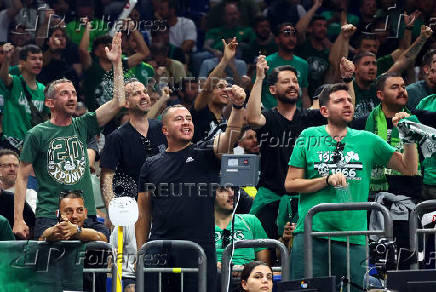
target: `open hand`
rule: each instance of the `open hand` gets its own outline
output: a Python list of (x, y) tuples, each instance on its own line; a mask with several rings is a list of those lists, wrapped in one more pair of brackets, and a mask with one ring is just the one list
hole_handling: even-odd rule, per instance
[(121, 32), (116, 32), (112, 40), (112, 46), (110, 50), (109, 49), (108, 47), (105, 47), (106, 55), (109, 60), (114, 63), (114, 62), (121, 61), (121, 52), (122, 54), (121, 45)]
[(222, 39), (224, 50), (223, 57), (226, 61), (230, 61), (235, 56), (238, 45), (238, 43), (236, 37), (234, 37), (229, 43), (225, 43), (227, 42), (223, 39)]

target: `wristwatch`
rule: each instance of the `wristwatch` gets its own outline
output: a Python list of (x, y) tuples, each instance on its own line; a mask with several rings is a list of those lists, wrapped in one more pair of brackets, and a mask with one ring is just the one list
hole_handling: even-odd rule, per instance
[(75, 236), (80, 236), (80, 235), (82, 231), (82, 226), (81, 228), (78, 224), (77, 226), (77, 234), (76, 232)]

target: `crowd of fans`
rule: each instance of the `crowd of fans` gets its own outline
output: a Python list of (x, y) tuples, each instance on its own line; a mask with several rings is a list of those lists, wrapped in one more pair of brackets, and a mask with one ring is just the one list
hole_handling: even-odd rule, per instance
[[(0, 108), (1, 112), (0, 171), (1, 178), (0, 213), (0, 238), (4, 240), (35, 239), (50, 241), (76, 239), (86, 241), (116, 241), (117, 236), (106, 210), (114, 197), (129, 196), (138, 201), (139, 218), (135, 226), (125, 227), (126, 254), (139, 249), (145, 242), (160, 239), (183, 239), (197, 242), (208, 255), (208, 291), (215, 291), (224, 249), (237, 240), (272, 238), (282, 241), (291, 251), (291, 278), (304, 278), (303, 240), (304, 220), (307, 210), (319, 203), (361, 202), (386, 197), (386, 193), (406, 197), (414, 203), (436, 198), (436, 149), (429, 147), (430, 155), (424, 155), (416, 143), (400, 134), (397, 125), (401, 119), (435, 128), (436, 119), (436, 25), (436, 1), (359, 0), (215, 0), (205, 1), (141, 0), (137, 2), (97, 0), (8, 0), (0, 3)], [(233, 261), (236, 276), (241, 278), (243, 291), (256, 291), (258, 282), (270, 291), (273, 279), (270, 267), (254, 260), (275, 264), (279, 257), (273, 249), (249, 249), (234, 251)], [(220, 157), (225, 153), (232, 153), (235, 146), (247, 154), (260, 155), (261, 168), (258, 186), (232, 187), (219, 185)], [(317, 231), (368, 230), (366, 213), (353, 212), (315, 217), (313, 229)], [(365, 272), (361, 264), (366, 258), (364, 238), (354, 237), (351, 241), (352, 265), (351, 274), (352, 290), (361, 285)], [(167, 266), (197, 266), (196, 255), (164, 248), (149, 251), (150, 258), (165, 254)], [(315, 239), (314, 275), (326, 275), (327, 240)], [(124, 291), (134, 291), (134, 263), (125, 260)], [(337, 237), (332, 247), (335, 259), (344, 254), (346, 239)], [(167, 291), (176, 291), (178, 283), (172, 275), (162, 277)], [(157, 289), (157, 277), (147, 275), (148, 292)], [(409, 247), (403, 231), (396, 234), (399, 247)], [(347, 272), (343, 262), (332, 268), (338, 278)], [(195, 277), (187, 276), (184, 281), (187, 290), (195, 289)], [(124, 11), (130, 11), (127, 19), (117, 17)], [(398, 227), (409, 219), (399, 219)], [(152, 261), (149, 266), (163, 266)]]

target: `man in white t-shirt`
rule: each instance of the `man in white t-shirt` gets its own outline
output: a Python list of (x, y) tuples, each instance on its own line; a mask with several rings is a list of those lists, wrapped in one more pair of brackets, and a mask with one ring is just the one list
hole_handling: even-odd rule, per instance
[(193, 51), (195, 51), (195, 47), (197, 40), (197, 30), (194, 22), (190, 19), (183, 17), (177, 17), (176, 12), (176, 3), (171, 0), (161, 0), (159, 7), (159, 16), (166, 20), (168, 24), (169, 28), (169, 42), (173, 45), (182, 49), (186, 53)]

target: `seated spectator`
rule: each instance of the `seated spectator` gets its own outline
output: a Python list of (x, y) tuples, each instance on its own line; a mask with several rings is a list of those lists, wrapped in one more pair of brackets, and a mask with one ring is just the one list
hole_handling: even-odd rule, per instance
[(91, 221), (87, 221), (87, 209), (85, 208), (84, 201), (80, 191), (72, 191), (61, 192), (59, 199), (58, 220), (57, 224), (46, 229), (39, 238), (39, 240), (51, 241), (68, 240), (95, 241), (101, 241), (108, 242), (109, 235), (109, 231), (104, 225), (104, 224), (95, 220)]
[(95, 18), (95, 0), (75, 0), (76, 8), (76, 19), (69, 22), (66, 27), (67, 34), (70, 40), (74, 43), (78, 45), (81, 43), (87, 27), (88, 26), (87, 21), (89, 20), (93, 29), (89, 33), (89, 41), (87, 44), (87, 49), (90, 50), (92, 49), (92, 45), (97, 37), (102, 36), (107, 34), (109, 26), (103, 19), (99, 19)]
[(186, 53), (190, 53), (195, 47), (197, 40), (197, 30), (194, 22), (190, 19), (183, 17), (178, 17), (176, 13), (176, 1), (172, 0), (161, 0), (159, 7), (159, 16), (165, 20), (169, 26), (169, 42), (173, 45), (182, 49)]
[(244, 153), (249, 154), (259, 154), (260, 148), (256, 135), (255, 131), (249, 127), (247, 128), (246, 128), (238, 142), (238, 146), (242, 147), (244, 149)]
[(0, 241), (4, 241), (15, 240), (15, 238), (10, 225), (8, 221), (4, 216), (0, 215)]
[(170, 42), (170, 33), (169, 29), (171, 29), (167, 26), (164, 26), (162, 29), (158, 30), (152, 30), (151, 35), (152, 39), (152, 43), (161, 43), (167, 45), (169, 48), (168, 57), (171, 59), (177, 60), (184, 64), (186, 64), (186, 56), (184, 52), (181, 48), (176, 46), (171, 43)]
[[(221, 1), (209, 1), (212, 2), (220, 2), (215, 5), (211, 6), (207, 19), (207, 28), (211, 29), (225, 25), (226, 21), (222, 16), (227, 12), (226, 9), (228, 9), (228, 4), (233, 4), (237, 8), (238, 12), (238, 21), (244, 26), (253, 26), (253, 17), (259, 14), (259, 9), (257, 3), (253, 0), (223, 0)], [(237, 14), (233, 14), (235, 18)]]
[(153, 43), (150, 49), (151, 51), (152, 58), (156, 61), (156, 65), (163, 70), (155, 70), (161, 72), (156, 72), (156, 75), (158, 75), (160, 81), (169, 84), (175, 84), (173, 85), (179, 84), (184, 77), (186, 77), (186, 73), (184, 65), (180, 62), (176, 60), (170, 59), (168, 55), (169, 53), (169, 45), (162, 43)]
[(241, 56), (244, 61), (248, 64), (255, 64), (255, 58), (260, 54), (264, 55), (268, 55), (277, 52), (277, 44), (275, 43), (274, 36), (272, 33), (270, 23), (266, 17), (262, 16), (257, 16), (254, 21), (254, 31), (256, 35), (256, 39), (252, 41), (249, 45), (241, 46)]
[(44, 54), (43, 52), (44, 64), (37, 78), (42, 84), (47, 84), (57, 79), (65, 77), (72, 81), (76, 88), (79, 86), (79, 75), (81, 75), (82, 70), (79, 57), (78, 46), (67, 39), (65, 28), (57, 27), (50, 30), (44, 46)]
[(36, 77), (41, 71), (43, 64), (43, 55), (41, 49), (35, 45), (26, 45), (20, 52), (20, 63), (21, 73), (19, 76), (15, 75), (8, 75), (9, 67), (12, 56), (14, 52), (14, 46), (8, 43), (2, 46), (5, 55), (1, 68), (0, 78), (7, 89), (7, 94), (3, 97), (5, 98), (4, 105), (3, 131), (4, 135), (12, 149), (21, 149), (25, 135), (32, 127), (41, 122), (44, 122), (48, 117), (48, 108), (44, 106), (44, 90), (45, 86), (37, 81)]
[[(216, 189), (215, 208), (215, 245), (217, 257), (217, 265), (220, 270), (221, 264), (222, 254), (229, 244), (232, 244), (233, 241), (263, 239), (268, 238), (259, 220), (256, 216), (248, 214), (237, 214), (235, 215), (233, 239), (231, 238), (232, 226), (232, 215), (234, 208), (234, 203), (235, 197), (234, 190), (230, 187), (224, 187)], [(254, 260), (259, 260), (269, 262), (269, 253), (268, 249), (262, 248), (254, 248), (250, 249), (235, 249), (233, 254), (232, 261), (235, 266), (240, 266)]]
[(244, 268), (241, 274), (241, 291), (248, 292), (253, 292), (260, 291), (271, 292), (273, 285), (273, 275), (271, 267), (263, 262), (255, 261), (244, 265)]
[[(15, 193), (15, 185), (17, 177), (17, 173), (19, 165), (19, 158), (18, 154), (14, 151), (7, 149), (2, 149), (0, 152), (0, 169), (1, 181), (3, 185), (4, 190), (8, 192)], [(36, 209), (37, 198), (37, 194), (35, 190), (28, 188), (26, 190), (26, 201), (31, 207), (34, 213)]]
[(185, 106), (190, 112), (192, 108), (199, 91), (199, 83), (196, 81), (192, 79), (185, 78), (184, 80), (183, 78), (181, 85), (181, 89), (177, 91), (178, 97), (178, 102), (184, 106)]

